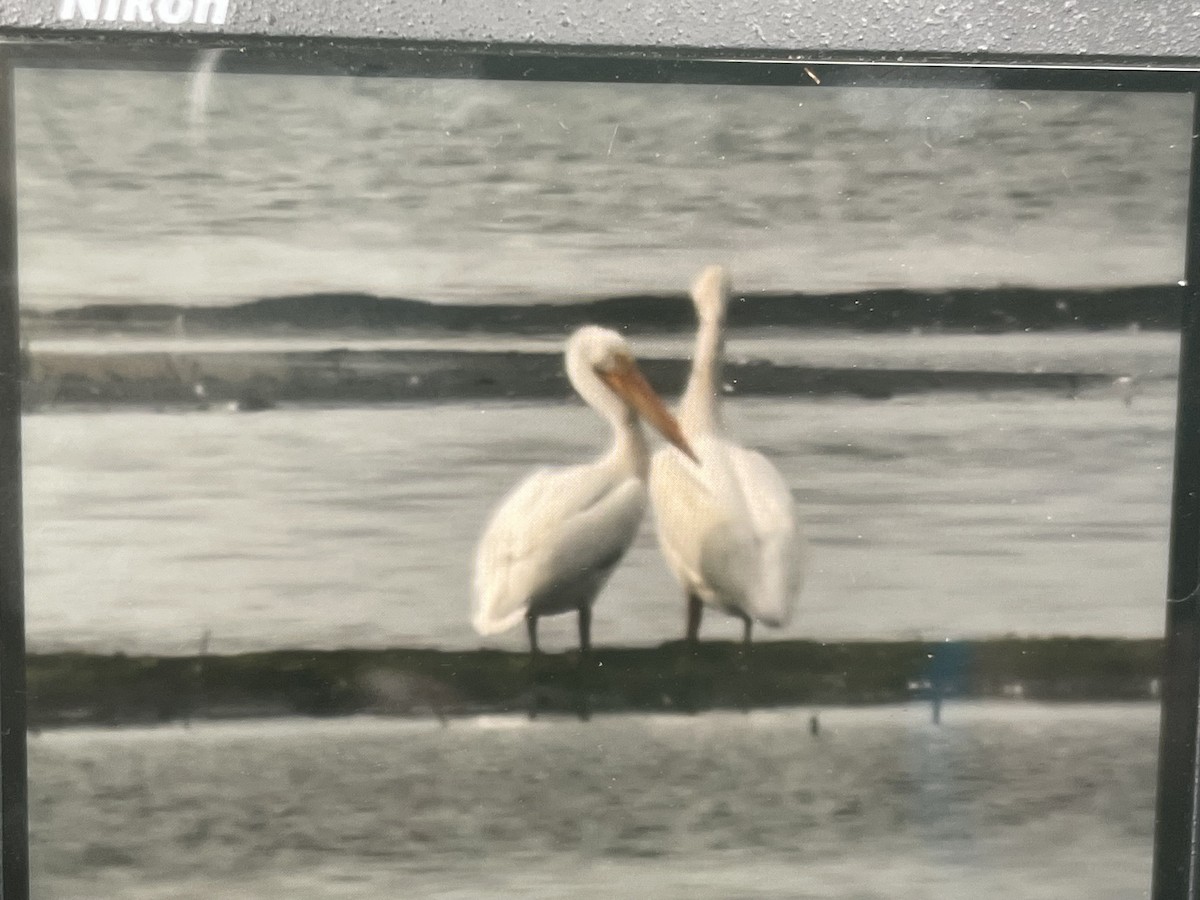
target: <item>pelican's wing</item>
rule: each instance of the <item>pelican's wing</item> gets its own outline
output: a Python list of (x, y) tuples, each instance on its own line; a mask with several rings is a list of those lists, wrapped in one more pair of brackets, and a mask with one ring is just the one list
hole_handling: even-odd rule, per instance
[(790, 619), (796, 598), (802, 587), (807, 551), (798, 523), (794, 501), (790, 489), (776, 468), (761, 453), (734, 445), (727, 445), (727, 457), (730, 471), (741, 497), (754, 538), (754, 548), (757, 555), (755, 585), (746, 598), (747, 610), (753, 617), (770, 624), (783, 625)]
[(645, 491), (639, 479), (619, 476), (593, 464), (558, 470), (539, 470), (514, 490), (500, 505), (482, 537), (476, 556), (472, 620), (480, 634), (496, 634), (518, 624), (533, 603), (544, 612), (564, 611), (591, 602), (633, 539), (645, 510)]
[(652, 460), (649, 478), (649, 489), (660, 547), (669, 566), (684, 587), (711, 602), (713, 598), (706, 585), (703, 573), (702, 549), (710, 533), (721, 526), (724, 516), (719, 508), (711, 481), (712, 467), (704, 456), (704, 448), (698, 445), (693, 449), (702, 454), (702, 462), (699, 468), (675, 448), (667, 447), (656, 452)]
[(743, 611), (764, 622), (782, 625), (789, 617), (803, 574), (804, 550), (789, 489), (775, 468), (760, 454), (712, 437), (696, 443), (701, 465), (695, 465), (671, 448), (656, 453), (651, 468), (650, 487), (660, 545), (670, 566), (684, 586), (709, 604)]

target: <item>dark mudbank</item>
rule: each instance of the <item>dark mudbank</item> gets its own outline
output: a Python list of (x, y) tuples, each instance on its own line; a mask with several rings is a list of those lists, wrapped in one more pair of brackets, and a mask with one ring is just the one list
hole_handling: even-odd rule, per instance
[[(355, 404), (473, 400), (528, 400), (565, 399), (574, 395), (566, 377), (561, 353), (434, 350), (334, 351), (84, 354), (47, 353), (35, 355), (23, 388), (32, 408), (60, 404), (138, 404), (190, 406), (218, 403), (242, 404), (247, 396), (266, 398), (271, 403), (322, 403)], [(1081, 391), (1113, 384), (1112, 375), (1093, 373), (811, 367), (752, 361), (725, 365), (725, 388), (729, 395), (807, 397), (846, 395), (870, 399), (943, 391), (981, 392), (1046, 391), (1072, 396)], [(640, 364), (655, 388), (669, 396), (681, 392), (690, 363), (684, 359), (644, 359)]]
[[(1162, 651), (1161, 641), (1082, 638), (1013, 639), (970, 642), (768, 642), (755, 646), (746, 672), (739, 672), (739, 647), (723, 642), (704, 643), (691, 661), (678, 641), (651, 648), (602, 648), (595, 651), (587, 671), (579, 672), (576, 653), (544, 655), (537, 680), (542, 711), (572, 712), (582, 690), (593, 712), (641, 711), (654, 712), (841, 704), (880, 704), (924, 701), (934, 698), (999, 698), (1077, 702), (1143, 700), (1157, 697)], [(491, 651), (392, 650), (278, 651), (227, 656), (161, 657), (64, 653), (31, 655), (28, 661), (29, 721), (34, 728), (84, 724), (107, 725), (276, 716), (339, 716), (357, 714), (448, 717), (526, 711), (533, 683), (526, 654)]]
[[(344, 292), (331, 292), (265, 298), (225, 307), (192, 307), (169, 304), (97, 304), (48, 312), (23, 310), (26, 329), (80, 329), (162, 333), (184, 326), (189, 333), (224, 333), (282, 329), (292, 331), (343, 329), (538, 334), (561, 334), (587, 322), (634, 333), (688, 331), (696, 325), (691, 304), (685, 294), (645, 294), (552, 303), (498, 304), (454, 304)], [(794, 292), (763, 292), (735, 295), (729, 308), (729, 326), (734, 328), (785, 327), (874, 331), (906, 331), (914, 328), (996, 333), (1020, 330), (1121, 328), (1133, 325), (1158, 329), (1179, 328), (1183, 292), (1176, 284), (1097, 288), (1040, 288), (1013, 286), (935, 290), (883, 289), (825, 294)]]

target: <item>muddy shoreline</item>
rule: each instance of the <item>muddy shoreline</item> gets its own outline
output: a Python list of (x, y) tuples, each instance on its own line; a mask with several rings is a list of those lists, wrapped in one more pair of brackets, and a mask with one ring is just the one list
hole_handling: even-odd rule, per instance
[[(587, 322), (632, 333), (685, 332), (695, 329), (695, 313), (686, 294), (636, 294), (597, 298), (567, 298), (555, 303), (434, 303), (425, 300), (348, 292), (328, 292), (267, 297), (227, 306), (198, 307), (175, 304), (94, 304), (55, 310), (22, 309), (22, 330), (30, 338), (49, 333), (121, 331), (125, 333), (168, 334), (185, 328), (189, 334), (244, 333), (248, 330), (283, 329), (289, 332), (338, 329), (361, 329), (376, 333), (399, 329), (462, 333), (563, 334)], [(1179, 329), (1183, 292), (1177, 284), (1096, 288), (1046, 288), (1007, 286), (929, 290), (894, 288), (831, 293), (784, 291), (735, 294), (728, 310), (730, 328), (789, 327), (811, 329), (846, 329), (868, 332), (907, 331), (916, 328), (985, 333), (1031, 330), (1122, 328)]]
[(376, 715), (448, 717), (525, 711), (535, 691), (542, 710), (570, 712), (585, 693), (591, 712), (687, 712), (707, 709), (903, 703), (955, 698), (1093, 702), (1156, 699), (1163, 644), (1156, 639), (1054, 638), (1006, 639), (960, 642), (842, 642), (782, 641), (757, 644), (744, 668), (737, 644), (705, 642), (693, 658), (678, 641), (647, 648), (598, 648), (587, 667), (579, 667), (577, 653), (545, 654), (534, 672), (525, 653), (492, 650), (444, 651), (430, 649), (344, 650), (284, 650), (249, 654), (166, 657), (67, 653), (31, 654), (28, 659), (29, 723), (34, 728), (80, 725), (117, 725), (251, 717)]
[[(333, 351), (140, 353), (88, 354), (49, 352), (32, 354), (27, 360), (23, 389), (27, 408), (50, 407), (61, 404), (133, 404), (197, 406), (231, 403), (263, 407), (281, 403), (356, 403), (563, 399), (572, 396), (560, 353), (415, 350)], [(811, 397), (842, 395), (873, 399), (941, 391), (981, 392), (1044, 391), (1068, 395), (1113, 384), (1112, 375), (1086, 372), (1027, 372), (774, 365), (763, 360), (727, 364), (723, 375), (729, 395)], [(666, 395), (679, 393), (687, 376), (688, 361), (676, 359), (644, 359), (641, 364), (651, 382)]]

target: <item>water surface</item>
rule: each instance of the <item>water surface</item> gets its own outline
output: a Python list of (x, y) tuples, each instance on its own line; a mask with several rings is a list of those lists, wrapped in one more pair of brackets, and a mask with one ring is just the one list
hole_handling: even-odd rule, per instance
[[(260, 413), (43, 410), (24, 419), (28, 628), (31, 647), (192, 653), (209, 630), (214, 651), (300, 646), (477, 646), (467, 618), (470, 570), (476, 540), (496, 502), (534, 467), (588, 460), (607, 440), (603, 423), (578, 403), (464, 402), (356, 408), (290, 407)], [(812, 567), (796, 621), (779, 636), (830, 638), (923, 638), (1067, 634), (1150, 636), (1161, 633), (1174, 410), (1173, 381), (1149, 381), (1127, 406), (1116, 387), (1073, 397), (1049, 393), (937, 394), (889, 400), (733, 398), (728, 416), (732, 432), (773, 459), (792, 488), (812, 547)], [(651, 644), (679, 636), (683, 626), (683, 600), (657, 550), (649, 521), (596, 606), (596, 640), (611, 644)], [(568, 645), (575, 627), (568, 617), (545, 621), (548, 647)], [(736, 624), (711, 615), (705, 633), (734, 637)], [(496, 639), (501, 646), (520, 646), (515, 634)]]

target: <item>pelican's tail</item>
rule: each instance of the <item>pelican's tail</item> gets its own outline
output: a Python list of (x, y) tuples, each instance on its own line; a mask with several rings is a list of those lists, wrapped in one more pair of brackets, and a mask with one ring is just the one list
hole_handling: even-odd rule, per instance
[(803, 586), (806, 551), (806, 545), (802, 539), (792, 534), (777, 536), (767, 541), (761, 548), (759, 576), (751, 602), (754, 619), (770, 627), (784, 627), (791, 621), (799, 594)]
[(525, 616), (527, 609), (525, 583), (526, 567), (514, 563), (510, 555), (505, 554), (503, 543), (484, 539), (477, 553), (472, 589), (471, 622), (478, 634), (485, 636), (498, 634), (516, 626)]
[(472, 624), (477, 633), (483, 636), (495, 635), (510, 630), (525, 618), (525, 610), (522, 608), (514, 610), (505, 615), (495, 615), (492, 610), (477, 607), (472, 616)]

